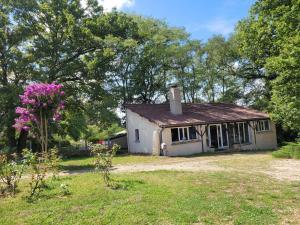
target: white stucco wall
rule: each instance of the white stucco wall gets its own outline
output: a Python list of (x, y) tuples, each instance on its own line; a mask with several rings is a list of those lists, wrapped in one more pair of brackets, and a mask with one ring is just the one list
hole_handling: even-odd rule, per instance
[[(152, 154), (153, 144), (153, 131), (155, 130), (159, 130), (160, 128), (154, 123), (153, 123), (128, 109), (126, 111), (127, 136), (128, 144), (128, 152), (133, 153)], [(139, 137), (140, 141), (136, 143), (135, 136), (135, 129), (139, 129)]]
[(256, 132), (256, 149), (276, 149), (277, 147), (277, 142), (276, 127), (275, 125), (271, 120), (270, 125), (270, 131), (268, 131)]
[[(212, 149), (207, 145), (207, 133), (203, 137), (203, 151), (202, 149), (202, 145), (200, 136), (197, 141), (173, 144), (171, 138), (171, 128), (165, 128), (162, 133), (162, 140), (167, 146), (167, 155), (171, 156), (182, 155), (190, 155), (204, 152), (215, 151)], [(254, 134), (254, 130), (251, 128), (249, 128), (251, 144), (243, 144), (238, 146), (239, 149), (244, 150), (265, 150), (276, 149), (277, 147), (276, 129), (274, 123), (270, 121), (270, 131), (256, 132), (256, 145), (255, 143)], [(200, 126), (196, 126), (197, 129), (200, 133)], [(202, 131), (205, 132), (205, 127), (202, 125)], [(254, 122), (251, 122), (252, 127)]]
[[(164, 128), (162, 132), (162, 142), (167, 144), (167, 155), (171, 156), (184, 155), (190, 155), (209, 151), (209, 149), (206, 143), (206, 133), (203, 137), (203, 145), (204, 147), (202, 151), (202, 145), (201, 138), (198, 134), (197, 140), (193, 140), (192, 142), (180, 143), (175, 143), (177, 144), (172, 143), (171, 134), (171, 128)], [(200, 126), (195, 126), (198, 131), (200, 134)], [(205, 127), (203, 126), (202, 125), (202, 129), (203, 133), (205, 131)]]

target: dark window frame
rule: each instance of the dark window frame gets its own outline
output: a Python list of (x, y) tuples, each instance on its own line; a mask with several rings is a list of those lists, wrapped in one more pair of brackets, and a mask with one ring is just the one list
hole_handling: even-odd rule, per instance
[[(196, 130), (197, 130), (196, 127), (192, 126), (187, 126), (183, 127), (177, 127), (171, 128), (171, 142), (174, 143), (186, 142), (195, 140), (199, 139)], [(191, 138), (190, 132), (193, 128), (195, 133)], [(173, 135), (175, 135), (176, 132), (178, 134), (177, 138), (174, 138)], [(177, 132), (174, 131), (177, 130)]]
[(140, 142), (140, 138), (139, 129), (135, 129), (135, 142)]

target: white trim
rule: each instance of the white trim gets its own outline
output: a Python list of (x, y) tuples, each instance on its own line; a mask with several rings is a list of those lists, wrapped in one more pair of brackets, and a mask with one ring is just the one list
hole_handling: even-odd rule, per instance
[[(199, 140), (199, 136), (198, 135), (196, 131), (196, 139), (195, 137), (195, 139), (191, 139), (189, 133), (189, 128), (194, 126), (192, 126), (186, 126), (182, 127), (174, 127), (170, 128), (171, 132), (171, 142), (174, 143), (179, 143), (192, 141)], [(177, 129), (178, 131), (178, 141), (173, 141), (172, 138), (172, 129)], [(184, 138), (185, 136), (185, 130), (184, 132), (185, 128), (187, 132), (186, 133), (187, 136), (185, 140), (184, 139), (180, 139), (180, 129), (182, 129), (182, 133)], [(197, 129), (198, 130), (196, 126), (195, 125), (194, 127), (197, 132)]]
[[(270, 120), (268, 120), (260, 120), (256, 122), (258, 123), (256, 127), (256, 132), (266, 132), (271, 131), (271, 127)], [(266, 129), (265, 124), (266, 121), (268, 122), (268, 129)]]

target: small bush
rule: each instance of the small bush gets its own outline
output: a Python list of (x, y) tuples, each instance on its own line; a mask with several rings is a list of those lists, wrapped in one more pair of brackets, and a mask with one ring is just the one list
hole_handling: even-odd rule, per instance
[(46, 187), (45, 183), (45, 179), (48, 172), (52, 172), (54, 176), (58, 175), (58, 166), (59, 160), (57, 156), (57, 149), (51, 149), (49, 153), (48, 152), (38, 153), (34, 153), (27, 149), (26, 148), (23, 152), (24, 162), (31, 168), (30, 172), (31, 172), (30, 177), (31, 179), (29, 183), (30, 187), (30, 192), (28, 197), (31, 199), (32, 198), (37, 195)]
[(10, 195), (14, 196), (19, 182), (22, 176), (24, 169), (24, 164), (18, 160), (17, 155), (15, 154), (8, 155), (4, 154), (0, 154), (0, 195), (10, 194)]
[(62, 196), (70, 195), (71, 193), (69, 189), (69, 185), (65, 183), (62, 183), (60, 186), (60, 191)]
[(290, 143), (286, 143), (286, 145), (282, 147), (278, 150), (273, 152), (272, 155), (277, 158), (289, 158), (300, 159), (300, 142), (292, 143), (294, 142), (288, 142)]
[(112, 187), (114, 186), (110, 176), (110, 171), (112, 167), (112, 160), (116, 153), (120, 148), (120, 146), (115, 144), (111, 149), (107, 149), (105, 146), (97, 144), (95, 144), (90, 146), (93, 155), (95, 156), (95, 171), (99, 171), (102, 175), (105, 183), (107, 187)]

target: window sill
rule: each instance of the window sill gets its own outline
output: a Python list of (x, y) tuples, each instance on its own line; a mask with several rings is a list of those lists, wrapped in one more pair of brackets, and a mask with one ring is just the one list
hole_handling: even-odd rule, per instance
[(234, 143), (233, 145), (241, 145), (239, 146), (251, 145), (253, 143), (249, 142), (247, 143), (240, 143), (242, 144), (238, 143)]
[(193, 140), (181, 141), (176, 142), (172, 142), (171, 145), (176, 145), (185, 144), (199, 142), (202, 140), (196, 139)]
[(256, 133), (267, 133), (272, 131), (270, 130), (266, 130), (262, 131), (256, 131)]

